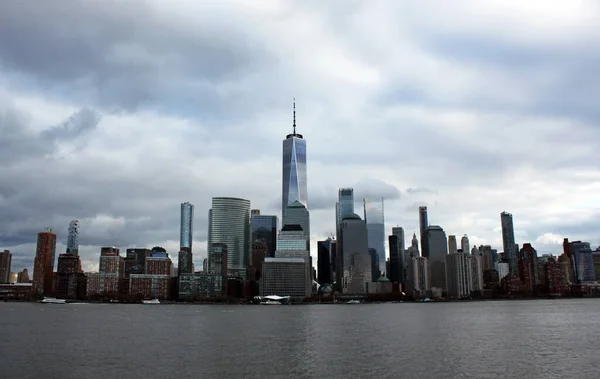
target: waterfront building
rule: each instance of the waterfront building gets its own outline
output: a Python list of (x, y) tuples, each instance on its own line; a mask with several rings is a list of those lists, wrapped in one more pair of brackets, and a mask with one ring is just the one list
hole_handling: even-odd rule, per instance
[(430, 296), (431, 287), (430, 278), (430, 270), (427, 258), (418, 256), (414, 256), (409, 259), (407, 274), (406, 294), (416, 299), (421, 299)]
[(317, 261), (318, 281), (321, 285), (332, 285), (335, 278), (334, 274), (335, 272), (335, 262), (337, 254), (337, 241), (331, 238), (325, 239), (327, 240), (317, 242), (318, 262)]
[(36, 252), (34, 263), (33, 284), (33, 290), (36, 296), (51, 296), (53, 289), (54, 265), (56, 246), (56, 234), (51, 231), (51, 229), (46, 229), (46, 231), (38, 233)]
[(9, 250), (0, 251), (0, 284), (6, 284), (10, 282), (11, 264), (12, 259), (12, 255)]
[(22, 270), (24, 271), (19, 272), (17, 276), (17, 283), (29, 283), (30, 281), (28, 271), (26, 268)]
[(86, 286), (85, 276), (81, 271), (81, 263), (78, 255), (70, 254), (60, 254), (58, 258), (57, 272), (56, 273), (54, 286), (56, 291), (56, 297), (61, 298), (69, 299), (84, 298), (86, 294), (85, 284)]
[(448, 254), (447, 248), (448, 248), (445, 231), (439, 226), (435, 225), (431, 225), (426, 228), (425, 233), (427, 251), (423, 251), (423, 255), (428, 259), (430, 266), (430, 276), (432, 291), (438, 293), (446, 291), (446, 257)]
[(429, 252), (427, 246), (426, 230), (429, 225), (428, 218), (428, 211), (427, 206), (419, 206), (419, 228), (420, 232), (421, 250), (422, 256), (427, 257), (429, 256)]
[[(301, 250), (306, 250), (310, 252), (310, 221), (309, 212), (305, 206), (298, 201), (295, 201), (286, 207), (283, 217), (282, 222), (283, 228), (289, 225), (299, 225), (303, 232), (304, 238), (303, 242), (304, 246)], [(276, 250), (280, 250), (279, 245)]]
[(339, 241), (340, 237), (339, 232), (344, 215), (349, 215), (354, 214), (354, 195), (353, 188), (340, 188), (338, 191), (338, 201), (336, 204), (336, 237)]
[(171, 275), (140, 274), (131, 274), (129, 280), (130, 295), (134, 297), (140, 297), (144, 299), (149, 299), (168, 300), (171, 286)]
[(120, 283), (124, 276), (124, 258), (120, 256), (120, 250), (115, 247), (102, 247), (101, 251), (99, 267), (99, 293), (100, 295), (116, 297), (120, 290)]
[(344, 216), (340, 230), (341, 238), (338, 242), (338, 248), (336, 266), (336, 279), (338, 291), (344, 293), (363, 294), (367, 292), (366, 283), (372, 282), (371, 263), (371, 258), (369, 254), (367, 228), (366, 223), (357, 214), (352, 214)]
[(230, 197), (214, 197), (212, 200), (212, 208), (209, 214), (208, 261), (208, 272), (213, 273), (217, 272), (215, 265), (215, 252), (212, 250), (216, 243), (226, 245), (227, 259), (227, 270), (229, 275), (233, 276), (246, 278), (249, 264), (249, 258), (251, 245), (250, 222), (250, 201), (245, 199)]
[(494, 264), (494, 269), (498, 272), (499, 280), (500, 281), (509, 274), (510, 270), (508, 262), (498, 262)]
[(522, 287), (526, 294), (533, 295), (537, 290), (538, 266), (537, 257), (537, 253), (530, 243), (524, 243), (522, 248), (519, 253), (519, 276), (523, 286)]
[(581, 283), (595, 281), (596, 279), (595, 273), (593, 252), (592, 251), (589, 242), (574, 241), (569, 243), (569, 251), (570, 255), (576, 283)]
[(279, 257), (266, 257), (264, 261), (262, 271), (259, 288), (260, 292), (260, 296), (268, 296), (273, 295), (284, 296), (288, 296), (295, 301), (300, 301), (311, 295), (312, 290), (310, 281), (307, 277), (307, 260), (302, 257)]
[(449, 297), (458, 298), (463, 298), (471, 296), (472, 284), (472, 264), (470, 255), (467, 253), (459, 251), (459, 252), (446, 255), (446, 266), (447, 292)]
[(457, 244), (456, 236), (454, 235), (449, 235), (448, 238), (448, 250), (449, 254), (456, 253), (458, 249)]
[(182, 273), (179, 279), (179, 299), (190, 301), (197, 299), (209, 298), (221, 293), (221, 290), (215, 291), (216, 276), (208, 273)]

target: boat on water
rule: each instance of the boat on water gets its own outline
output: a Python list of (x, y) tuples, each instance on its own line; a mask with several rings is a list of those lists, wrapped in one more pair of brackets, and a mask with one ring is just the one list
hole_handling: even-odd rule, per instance
[(60, 299), (47, 297), (43, 297), (45, 298), (41, 300), (40, 303), (51, 304), (66, 304), (66, 300), (64, 299)]
[(159, 300), (155, 298), (155, 299), (148, 300), (144, 300), (143, 299), (142, 304), (160, 304), (160, 301)]
[(346, 303), (348, 304), (359, 304), (361, 303), (360, 300), (351, 300)]
[(268, 300), (260, 302), (260, 305), (282, 305), (282, 303), (278, 301), (271, 300)]

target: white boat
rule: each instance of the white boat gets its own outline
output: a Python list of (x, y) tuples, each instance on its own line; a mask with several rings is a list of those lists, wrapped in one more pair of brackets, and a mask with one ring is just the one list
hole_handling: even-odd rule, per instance
[(63, 299), (59, 299), (47, 297), (43, 297), (45, 298), (39, 302), (41, 303), (54, 304), (65, 304), (67, 300)]
[(358, 304), (362, 303), (358, 300), (351, 300), (346, 303), (348, 304)]
[(283, 304), (279, 301), (269, 300), (264, 301), (260, 302), (260, 305), (279, 305)]
[(157, 299), (152, 299), (150, 300), (143, 300), (142, 303), (145, 304), (160, 304), (160, 301)]

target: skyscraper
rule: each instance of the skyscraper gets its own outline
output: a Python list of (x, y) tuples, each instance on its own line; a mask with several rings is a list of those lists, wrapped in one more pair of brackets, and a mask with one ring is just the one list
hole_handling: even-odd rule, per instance
[(436, 289), (442, 291), (442, 292), (446, 290), (446, 268), (445, 270), (447, 250), (448, 248), (446, 235), (444, 231), (440, 226), (430, 225), (425, 229), (425, 237), (427, 240), (427, 252), (423, 252), (423, 255), (428, 259), (430, 266), (430, 273), (432, 290)]
[(427, 239), (425, 236), (426, 230), (429, 225), (428, 220), (428, 213), (427, 206), (419, 206), (419, 225), (420, 231), (421, 251), (421, 255), (428, 258)]
[(305, 206), (305, 205), (298, 201), (294, 201), (286, 207), (283, 216), (282, 223), (282, 227), (285, 227), (287, 225), (300, 225), (300, 226), (305, 234), (306, 242), (306, 250), (310, 252), (310, 217), (309, 212)]
[(180, 251), (185, 251), (192, 252), (193, 228), (193, 222), (194, 206), (188, 202), (186, 202), (181, 204), (181, 208), (180, 235)]
[(252, 243), (260, 239), (263, 239), (267, 245), (266, 250), (266, 256), (273, 257), (276, 249), (278, 224), (278, 217), (273, 215), (261, 215), (256, 213), (251, 216), (251, 239)]
[(449, 235), (448, 238), (448, 248), (449, 254), (451, 254), (456, 253), (458, 249), (457, 244), (456, 236), (454, 235)]
[(468, 254), (471, 253), (470, 243), (467, 235), (465, 234), (461, 239), (461, 248), (463, 252)]
[(246, 277), (246, 270), (249, 265), (250, 241), (251, 237), (250, 230), (250, 201), (245, 199), (230, 197), (214, 197), (212, 200), (212, 208), (209, 214), (210, 221), (209, 226), (208, 246), (209, 246), (208, 256), (209, 272), (214, 273), (215, 269), (214, 244), (225, 244), (227, 253), (227, 272), (231, 275), (235, 276)]
[(307, 193), (306, 149), (306, 142), (301, 134), (296, 134), (296, 119), (295, 102), (294, 100), (293, 121), (293, 133), (287, 135), (283, 143), (283, 159), (282, 182), (282, 216), (284, 215), (287, 207), (296, 201), (308, 208)]
[(368, 251), (368, 236), (366, 224), (359, 216), (354, 214), (344, 216), (341, 228), (341, 240), (338, 241), (338, 246), (336, 268), (337, 269), (336, 276), (337, 288), (344, 293), (352, 293), (357, 294), (366, 292), (367, 283), (372, 281), (371, 264), (371, 258)]
[(338, 201), (336, 204), (336, 233), (339, 233), (339, 229), (344, 215), (354, 213), (354, 199), (353, 188), (340, 188), (338, 191)]
[(66, 252), (67, 254), (78, 255), (79, 243), (78, 237), (79, 231), (79, 220), (74, 220), (69, 223), (68, 232), (67, 247)]
[(9, 250), (0, 251), (0, 284), (9, 283), (9, 279), (11, 270), (11, 265), (12, 255)]
[(502, 212), (501, 216), (502, 236), (503, 240), (504, 258), (508, 261), (509, 265), (509, 270), (510, 274), (517, 276), (519, 275), (518, 264), (517, 250), (515, 246), (515, 238), (514, 233), (513, 218), (512, 214), (507, 212)]
[(398, 238), (399, 249), (402, 251), (406, 250), (404, 229), (401, 227), (393, 227), (392, 230), (392, 235), (397, 236)]
[(368, 234), (368, 248), (376, 251), (379, 264), (379, 273), (373, 273), (373, 276), (377, 278), (386, 270), (385, 230), (384, 217), (384, 198), (364, 198), (364, 218), (366, 223)]
[(38, 233), (36, 252), (36, 256), (34, 262), (33, 285), (33, 290), (36, 295), (48, 295), (52, 293), (53, 289), (53, 280), (54, 262), (56, 247), (56, 234), (53, 233), (51, 229), (46, 229), (46, 231)]

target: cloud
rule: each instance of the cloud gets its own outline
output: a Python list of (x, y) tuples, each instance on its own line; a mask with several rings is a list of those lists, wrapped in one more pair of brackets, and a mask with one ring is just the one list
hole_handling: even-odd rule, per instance
[(50, 226), (57, 232), (63, 249), (70, 219), (81, 220), (81, 253), (87, 269), (96, 269), (100, 245), (164, 247), (175, 257), (178, 243), (179, 204), (187, 200), (195, 204), (194, 250), (196, 266), (206, 254), (207, 213), (213, 196), (245, 197), (265, 214), (279, 214), (281, 190), (281, 141), (292, 128), (291, 99), (296, 96), (298, 129), (307, 139), (309, 202), (313, 243), (334, 231), (334, 205), (339, 187), (354, 187), (358, 210), (362, 197), (385, 197), (386, 229), (401, 224), (408, 233), (418, 230), (418, 205), (428, 205), (430, 223), (443, 226), (447, 234), (468, 235), (478, 244), (490, 244), (501, 251), (500, 211), (513, 213), (518, 243), (532, 242), (539, 253), (560, 251), (559, 237), (587, 240), (598, 246), (600, 172), (597, 163), (600, 115), (595, 104), (600, 83), (594, 71), (600, 61), (595, 24), (600, 8), (594, 1), (553, 2), (551, 6), (509, 1), (481, 3), (474, 1), (404, 3), (389, 1), (258, 1), (196, 2), (130, 1), (117, 8), (108, 4), (60, 0), (30, 8), (17, 2), (0, 3), (0, 247), (14, 251), (14, 263), (32, 268), (36, 233)]

